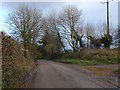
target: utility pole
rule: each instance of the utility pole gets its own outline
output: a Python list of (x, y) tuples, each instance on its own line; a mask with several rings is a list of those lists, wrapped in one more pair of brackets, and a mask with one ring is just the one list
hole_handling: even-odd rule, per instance
[(107, 0), (107, 35), (109, 35), (109, 1)]
[[(110, 31), (109, 25), (110, 27), (109, 22), (109, 2), (111, 1), (107, 0), (107, 2), (100, 2), (103, 4), (107, 3), (105, 4), (107, 4), (107, 29), (106, 32), (108, 36), (109, 34), (109, 29)], [(112, 0), (112, 1), (113, 1), (114, 0)]]

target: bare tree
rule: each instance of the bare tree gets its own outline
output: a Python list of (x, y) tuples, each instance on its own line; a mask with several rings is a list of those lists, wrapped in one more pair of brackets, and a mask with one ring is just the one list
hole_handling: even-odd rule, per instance
[(60, 29), (61, 29), (63, 33), (62, 34), (72, 48), (74, 52), (75, 51), (78, 50), (78, 47), (83, 44), (81, 44), (81, 40), (82, 34), (81, 36), (82, 33), (79, 34), (78, 32), (83, 29), (79, 27), (81, 27), (81, 22), (80, 22), (82, 14), (82, 11), (77, 8), (73, 6), (69, 6), (65, 8), (63, 12), (59, 15), (59, 20), (60, 18), (59, 23)]
[(97, 24), (96, 33), (95, 31), (96, 35), (95, 37), (98, 38), (104, 37), (104, 36), (106, 33), (107, 26), (105, 22)]
[(110, 33), (108, 35), (107, 31), (106, 33), (107, 27), (106, 23), (104, 23), (100, 24), (102, 23), (98, 24), (97, 33), (95, 34), (99, 37), (97, 38), (100, 39), (101, 44), (104, 44), (105, 48), (109, 48), (112, 41), (113, 31), (114, 31), (112, 25), (110, 27)]
[(37, 39), (39, 35), (39, 31), (41, 30), (42, 26), (42, 13), (41, 11), (34, 8), (29, 7), (25, 5), (24, 5), (22, 6), (21, 6), (14, 11), (15, 12), (10, 13), (8, 18), (7, 23), (8, 24), (10, 29), (12, 30), (12, 33), (15, 37), (16, 35), (18, 39), (19, 38), (22, 43), (23, 41), (23, 45), (25, 49), (29, 49), (29, 47), (32, 43), (32, 47), (35, 44), (36, 40)]
[(58, 16), (54, 13), (49, 13), (49, 16), (46, 16), (44, 20), (44, 24), (42, 30), (43, 28), (44, 34), (44, 35), (42, 39), (42, 44), (43, 42), (44, 51), (48, 54), (52, 56), (50, 56), (53, 60), (53, 55), (55, 59), (55, 55), (59, 54), (61, 51), (61, 47), (65, 48), (64, 47), (63, 42), (62, 42), (60, 34), (58, 28), (57, 17), (55, 16)]
[(59, 25), (58, 16), (57, 18), (58, 14), (57, 16), (56, 12), (52, 13), (50, 13), (48, 18), (49, 26), (50, 27), (52, 28), (49, 30), (54, 31), (52, 33), (58, 37), (59, 42), (62, 47), (64, 51), (68, 51), (65, 49), (64, 41), (63, 43), (62, 37), (60, 32)]
[(91, 41), (90, 40), (91, 37), (93, 37), (94, 39), (95, 35), (95, 30), (94, 26), (90, 23), (87, 23), (85, 28), (85, 32), (87, 39), (87, 49), (89, 46)]

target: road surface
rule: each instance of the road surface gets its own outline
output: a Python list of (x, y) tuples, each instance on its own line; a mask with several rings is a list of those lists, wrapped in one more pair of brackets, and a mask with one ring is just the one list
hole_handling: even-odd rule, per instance
[(77, 71), (69, 67), (55, 62), (43, 60), (41, 61), (42, 60), (38, 61), (38, 65), (32, 76), (32, 81), (31, 79), (32, 87), (33, 88), (113, 88), (117, 87), (107, 82), (101, 80), (101, 81), (94, 77), (88, 76), (90, 75), (79, 71)]

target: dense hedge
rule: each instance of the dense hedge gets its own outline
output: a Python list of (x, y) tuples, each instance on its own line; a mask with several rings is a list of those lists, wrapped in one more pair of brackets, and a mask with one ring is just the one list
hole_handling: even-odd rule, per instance
[(23, 54), (24, 54), (20, 44), (16, 41), (10, 38), (12, 37), (8, 36), (4, 35), (6, 34), (2, 34), (2, 85), (3, 83), (2, 87), (4, 88), (8, 88), (19, 87), (21, 82), (23, 81), (25, 75), (27, 75), (34, 65), (34, 63), (30, 58), (31, 58), (29, 54), (28, 57), (28, 58), (25, 58)]

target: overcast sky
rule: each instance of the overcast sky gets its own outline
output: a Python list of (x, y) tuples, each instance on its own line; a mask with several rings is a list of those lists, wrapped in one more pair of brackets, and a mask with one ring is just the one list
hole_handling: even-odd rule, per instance
[[(23, 4), (26, 4), (32, 7), (34, 7), (42, 10), (43, 11), (43, 15), (47, 15), (48, 11), (49, 12), (59, 11), (58, 12), (62, 11), (62, 8), (68, 5), (74, 5), (80, 9), (82, 9), (83, 13), (83, 18), (84, 22), (89, 22), (94, 24), (95, 26), (97, 23), (101, 23), (106, 21), (106, 4), (101, 4), (100, 2), (105, 0), (96, 0), (96, 3), (94, 0), (91, 2), (86, 1), (88, 0), (79, 0), (79, 3), (78, 0), (77, 1), (76, 3), (75, 0), (67, 1), (69, 0), (64, 0), (64, 2), (28, 2), (30, 3), (26, 2), (0, 2), (0, 31), (4, 29), (6, 32), (10, 32), (5, 28), (3, 21), (4, 23), (5, 19), (10, 12), (14, 11), (14, 9)], [(113, 24), (114, 27), (117, 27), (118, 25), (118, 1), (120, 0), (115, 0), (111, 2), (110, 3), (110, 23)]]

